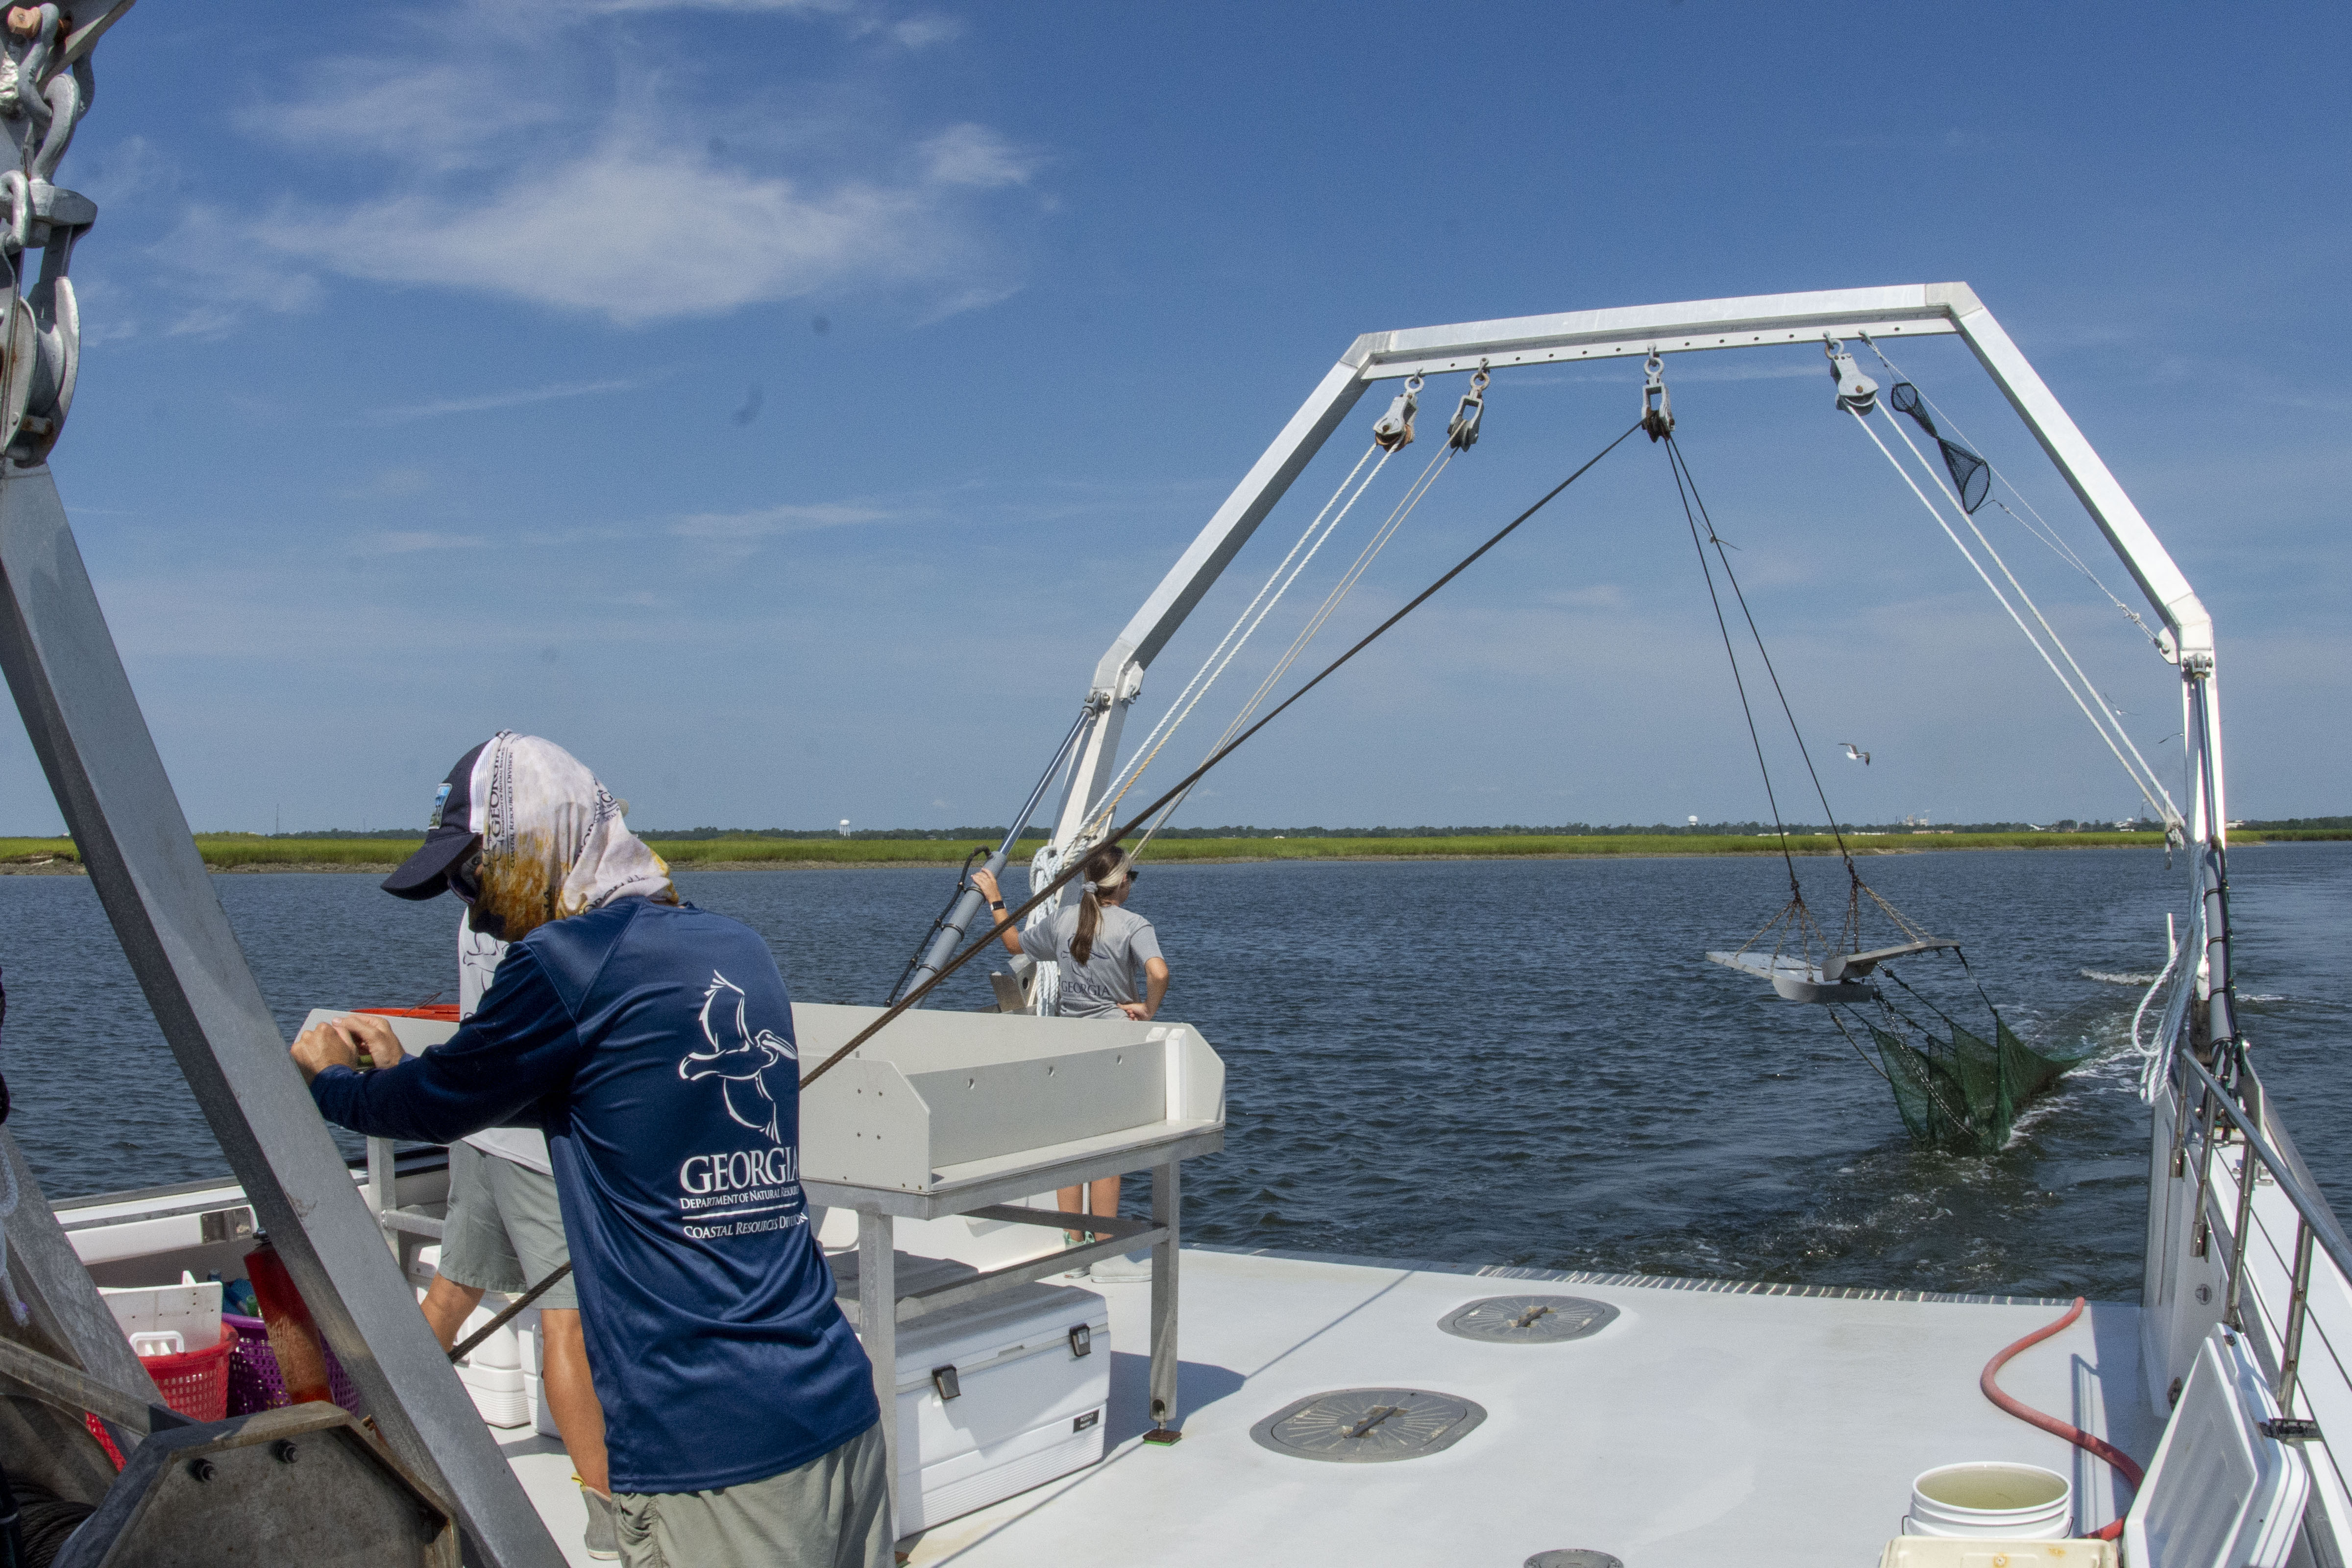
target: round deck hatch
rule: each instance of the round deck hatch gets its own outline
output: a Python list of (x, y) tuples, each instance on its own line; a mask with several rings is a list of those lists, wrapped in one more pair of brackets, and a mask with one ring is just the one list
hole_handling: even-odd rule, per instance
[(1554, 1295), (1522, 1295), (1489, 1298), (1465, 1305), (1443, 1318), (1438, 1326), (1448, 1333), (1482, 1342), (1511, 1343), (1549, 1343), (1578, 1340), (1598, 1332), (1620, 1314), (1616, 1307), (1589, 1299)]
[(1324, 1393), (1299, 1400), (1255, 1425), (1250, 1435), (1261, 1446), (1296, 1458), (1335, 1462), (1384, 1462), (1413, 1458), (1445, 1449), (1485, 1420), (1488, 1413), (1475, 1402), (1458, 1396), (1419, 1390), (1393, 1388), (1358, 1388)]
[(1624, 1568), (1622, 1560), (1609, 1553), (1592, 1549), (1560, 1549), (1539, 1552), (1527, 1559), (1524, 1568)]

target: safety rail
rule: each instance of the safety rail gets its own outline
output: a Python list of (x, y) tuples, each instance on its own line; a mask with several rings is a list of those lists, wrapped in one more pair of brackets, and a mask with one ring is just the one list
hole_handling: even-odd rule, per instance
[(2174, 1055), (2184, 1072), (2178, 1082), (2171, 1154), (2174, 1175), (2185, 1175), (2191, 1129), (2196, 1131), (2198, 1173), (2192, 1251), (2202, 1256), (2210, 1244), (2213, 1152), (2231, 1141), (2212, 1121), (2215, 1110), (2225, 1118), (2252, 1158), (2241, 1157), (2223, 1297), (2223, 1323), (2243, 1333), (2249, 1241), (2254, 1230), (2254, 1198), (2261, 1173), (2267, 1173), (2296, 1215), (2284, 1318), (2277, 1345), (2276, 1396), (2283, 1416), (2292, 1417), (2309, 1315), (2314, 1253), (2322, 1250), (2347, 1279), (2352, 1279), (2352, 1245), (2323, 1198), (2306, 1186), (2298, 1169), (2274, 1148), (2260, 1125), (2263, 1101), (2260, 1081), (2250, 1067), (2241, 1067), (2239, 1076), (2252, 1092), (2251, 1111), (2236, 1092), (2185, 1049)]

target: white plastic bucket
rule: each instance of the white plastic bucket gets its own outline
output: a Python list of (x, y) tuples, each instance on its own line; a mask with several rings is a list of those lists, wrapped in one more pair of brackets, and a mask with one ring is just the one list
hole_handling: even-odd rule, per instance
[(1974, 1462), (1940, 1467), (1922, 1473), (1914, 1481), (1909, 1514), (1904, 1521), (1904, 1534), (1935, 1538), (1988, 1538), (2029, 1541), (2063, 1540), (2072, 1536), (2072, 1486), (2068, 1478), (2041, 1467), (2008, 1462)]

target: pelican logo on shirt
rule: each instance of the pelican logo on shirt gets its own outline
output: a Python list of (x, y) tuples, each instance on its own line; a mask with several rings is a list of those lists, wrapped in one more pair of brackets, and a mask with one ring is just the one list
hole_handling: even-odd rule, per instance
[(797, 1075), (797, 1048), (792, 1041), (765, 1027), (752, 1034), (746, 1017), (746, 993), (715, 971), (700, 1008), (699, 1025), (709, 1049), (688, 1053), (679, 1063), (679, 1076), (689, 1083), (717, 1077), (729, 1117), (741, 1126), (762, 1132), (772, 1142), (782, 1142), (779, 1123), (780, 1109), (765, 1080), (765, 1074), (789, 1061)]
[(702, 1000), (698, 1020), (707, 1048), (691, 1052), (679, 1062), (679, 1077), (689, 1083), (717, 1079), (726, 1113), (733, 1123), (763, 1134), (771, 1147), (708, 1151), (688, 1155), (678, 1167), (679, 1213), (701, 1216), (682, 1226), (688, 1239), (707, 1240), (782, 1230), (806, 1222), (805, 1205), (798, 1184), (796, 1149), (782, 1146), (782, 1109), (765, 1079), (772, 1070), (797, 1073), (797, 1050), (793, 1042), (769, 1028), (751, 1029), (745, 992), (714, 971)]

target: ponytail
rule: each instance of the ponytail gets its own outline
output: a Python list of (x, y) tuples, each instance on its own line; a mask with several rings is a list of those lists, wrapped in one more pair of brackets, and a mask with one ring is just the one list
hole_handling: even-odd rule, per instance
[(1112, 890), (1126, 882), (1129, 863), (1126, 853), (1115, 846), (1096, 850), (1087, 857), (1080, 879), (1082, 899), (1076, 928), (1070, 944), (1071, 956), (1081, 964), (1091, 961), (1095, 939), (1099, 929), (1102, 909), (1097, 889)]

